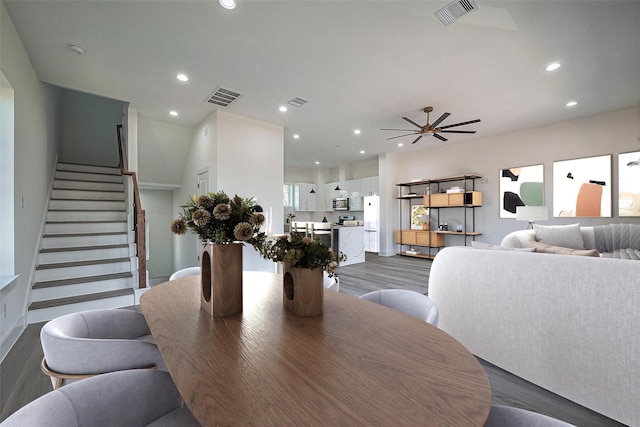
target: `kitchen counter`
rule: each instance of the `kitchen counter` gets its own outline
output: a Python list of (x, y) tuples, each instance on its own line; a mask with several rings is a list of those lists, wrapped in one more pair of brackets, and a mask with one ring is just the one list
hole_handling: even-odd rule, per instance
[(361, 263), (365, 261), (364, 239), (364, 226), (334, 226), (334, 244), (339, 252), (341, 252), (347, 256), (346, 260), (340, 263), (340, 266)]

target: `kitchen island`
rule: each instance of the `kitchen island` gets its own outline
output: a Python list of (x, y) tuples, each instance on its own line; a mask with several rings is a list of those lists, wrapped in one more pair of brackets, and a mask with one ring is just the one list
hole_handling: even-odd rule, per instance
[(334, 249), (346, 255), (347, 259), (339, 264), (341, 265), (349, 265), (365, 262), (364, 233), (364, 226), (342, 226), (338, 225), (334, 227)]

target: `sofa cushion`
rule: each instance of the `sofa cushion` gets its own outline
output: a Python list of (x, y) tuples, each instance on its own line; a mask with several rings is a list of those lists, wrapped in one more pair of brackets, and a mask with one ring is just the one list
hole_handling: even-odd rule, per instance
[(582, 233), (580, 229), (580, 226), (577, 222), (576, 224), (553, 226), (544, 226), (535, 224), (533, 225), (535, 232), (537, 241), (554, 246), (560, 246), (569, 248), (582, 250), (585, 249)]
[(487, 244), (482, 242), (472, 241), (471, 244), (472, 248), (479, 249), (501, 250), (512, 251), (535, 252), (535, 248), (531, 247), (523, 248), (518, 248), (503, 246)]
[(559, 246), (550, 245), (540, 242), (530, 242), (529, 245), (537, 252), (555, 254), (575, 255), (582, 256), (587, 256), (598, 257), (600, 256), (599, 252), (595, 249), (581, 250)]

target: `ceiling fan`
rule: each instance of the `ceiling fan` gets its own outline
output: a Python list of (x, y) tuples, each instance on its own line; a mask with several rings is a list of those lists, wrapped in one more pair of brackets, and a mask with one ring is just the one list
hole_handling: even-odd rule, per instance
[(473, 134), (477, 131), (449, 130), (444, 130), (455, 127), (480, 122), (482, 121), (479, 119), (438, 127), (438, 125), (448, 117), (451, 113), (446, 112), (439, 117), (436, 121), (431, 124), (429, 122), (429, 113), (433, 111), (433, 107), (429, 106), (422, 109), (427, 115), (427, 120), (426, 125), (422, 126), (406, 117), (401, 118), (420, 129), (417, 130), (413, 129), (380, 129), (384, 130), (401, 131), (412, 132), (410, 133), (393, 137), (386, 139), (389, 140), (399, 138), (411, 135), (420, 135), (411, 143), (414, 144), (424, 136), (424, 134), (430, 134), (444, 142), (448, 140), (448, 139), (440, 135), (440, 133), (450, 133)]

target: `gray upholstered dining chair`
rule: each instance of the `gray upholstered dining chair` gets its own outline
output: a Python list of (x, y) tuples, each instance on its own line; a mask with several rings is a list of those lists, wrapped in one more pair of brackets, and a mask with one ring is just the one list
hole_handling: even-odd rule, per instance
[(169, 281), (171, 281), (190, 276), (196, 275), (200, 275), (201, 273), (201, 267), (189, 267), (177, 271), (172, 274), (169, 278)]
[(43, 372), (51, 378), (54, 389), (78, 380), (104, 373), (130, 369), (155, 367), (162, 370), (168, 370), (152, 336), (143, 314), (139, 311), (126, 309), (98, 309), (69, 314), (54, 319), (46, 323), (41, 330), (40, 337), (44, 355), (41, 367)]
[(401, 289), (384, 289), (367, 293), (359, 297), (361, 299), (379, 304), (405, 313), (422, 320), (435, 326), (438, 326), (439, 314), (438, 308), (434, 301), (427, 296), (414, 291)]
[(184, 403), (168, 372), (153, 370), (133, 370), (114, 372), (80, 381), (50, 392), (31, 402), (17, 411), (0, 424), (3, 427), (57, 427), (80, 426), (126, 426), (130, 427), (149, 426), (178, 426), (183, 427), (200, 426)]
[(492, 405), (489, 416), (484, 426), (487, 427), (571, 427), (573, 425), (542, 414), (518, 408), (499, 405)]

